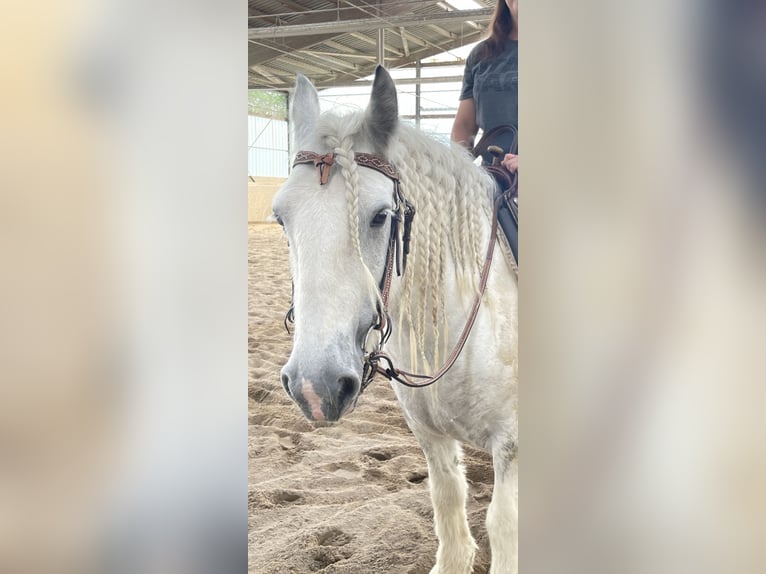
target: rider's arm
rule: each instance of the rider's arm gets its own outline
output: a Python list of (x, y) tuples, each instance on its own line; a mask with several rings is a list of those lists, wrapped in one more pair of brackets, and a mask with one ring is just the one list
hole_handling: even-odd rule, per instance
[(474, 143), (474, 138), (478, 130), (478, 126), (476, 122), (476, 112), (474, 98), (467, 98), (460, 101), (455, 119), (453, 125), (450, 139), (472, 150)]

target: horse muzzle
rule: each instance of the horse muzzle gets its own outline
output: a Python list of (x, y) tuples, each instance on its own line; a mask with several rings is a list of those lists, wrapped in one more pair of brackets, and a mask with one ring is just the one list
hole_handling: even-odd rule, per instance
[(337, 368), (327, 368), (313, 373), (303, 372), (289, 363), (282, 369), (281, 380), (285, 390), (292, 400), (298, 404), (307, 419), (319, 422), (334, 422), (352, 411), (354, 407), (361, 388), (361, 376), (353, 370)]

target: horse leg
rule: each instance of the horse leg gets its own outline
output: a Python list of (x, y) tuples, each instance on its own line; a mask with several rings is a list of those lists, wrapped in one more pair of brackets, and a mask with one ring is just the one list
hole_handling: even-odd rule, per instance
[(516, 574), (518, 570), (518, 466), (515, 443), (501, 445), (493, 449), (493, 461), (495, 481), (492, 500), (488, 509), (486, 523), (491, 549), (491, 563), (490, 574)]
[(436, 563), (430, 574), (471, 574), (476, 547), (467, 522), (466, 507), (467, 485), (461, 458), (462, 452), (456, 440), (446, 438), (429, 437), (429, 441), (421, 441), (429, 469), (430, 491), (434, 512), (435, 531), (439, 542), (436, 558)]

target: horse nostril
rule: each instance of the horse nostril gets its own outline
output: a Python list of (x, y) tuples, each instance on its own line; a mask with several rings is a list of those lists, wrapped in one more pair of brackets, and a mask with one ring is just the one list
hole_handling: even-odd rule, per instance
[(281, 376), (281, 381), (284, 389), (288, 396), (292, 399), (294, 399), (289, 387), (290, 378), (289, 377), (286, 373), (282, 373)]
[(344, 376), (338, 379), (339, 391), (339, 402), (341, 405), (345, 405), (352, 400), (358, 391), (359, 383), (358, 377)]

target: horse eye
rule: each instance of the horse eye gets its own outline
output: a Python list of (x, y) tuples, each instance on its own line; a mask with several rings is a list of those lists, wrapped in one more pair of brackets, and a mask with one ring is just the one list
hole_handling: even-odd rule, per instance
[(384, 210), (377, 213), (374, 217), (371, 222), (371, 227), (380, 227), (384, 225), (387, 219), (389, 214), (389, 210)]
[(280, 216), (276, 214), (273, 214), (273, 216), (275, 220), (280, 226), (284, 227), (284, 222)]

